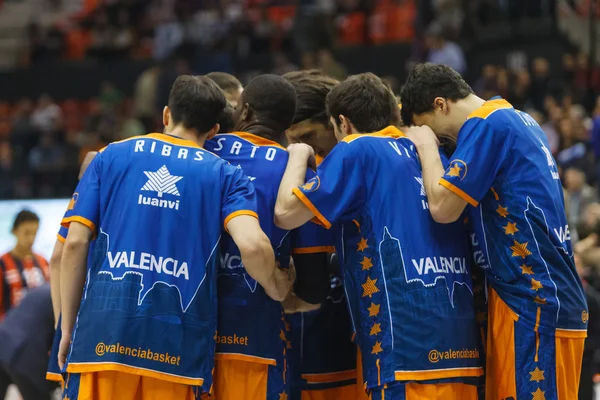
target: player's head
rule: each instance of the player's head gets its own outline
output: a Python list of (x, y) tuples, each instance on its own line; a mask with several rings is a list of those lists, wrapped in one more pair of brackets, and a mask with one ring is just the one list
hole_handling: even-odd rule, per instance
[(166, 133), (172, 132), (176, 128), (180, 127), (188, 131), (192, 131), (195, 137), (203, 140), (211, 137), (219, 131), (219, 122), (227, 103), (224, 94), (214, 81), (204, 76), (181, 75), (175, 81), (170, 92), (169, 101), (163, 112), (163, 121)]
[(466, 83), (459, 73), (444, 65), (429, 63), (416, 65), (410, 73), (401, 93), (402, 105), (401, 117), (405, 125), (428, 125), (437, 135), (444, 136), (456, 137), (460, 128), (473, 109), (460, 102), (473, 94), (471, 87)]
[(237, 107), (241, 95), (243, 90), (243, 86), (239, 80), (234, 76), (230, 74), (223, 72), (212, 72), (205, 75), (214, 81), (223, 91), (228, 102), (235, 108)]
[(229, 133), (235, 131), (235, 123), (233, 119), (233, 114), (234, 116), (235, 109), (230, 102), (228, 102), (222, 113), (219, 119), (220, 131), (222, 133)]
[(291, 143), (304, 143), (310, 145), (314, 149), (316, 156), (325, 157), (338, 142), (329, 123), (326, 107), (326, 97), (340, 82), (330, 77), (317, 70), (307, 70), (290, 72), (282, 76), (295, 87), (297, 95), (296, 113), (292, 125), (286, 132), (287, 139)]
[(32, 247), (36, 237), (39, 226), (39, 218), (37, 214), (27, 210), (22, 210), (16, 216), (13, 224), (12, 231), (16, 239), (18, 247), (30, 251)]
[(377, 132), (387, 127), (394, 119), (394, 113), (397, 113), (398, 107), (396, 99), (393, 94), (380, 78), (370, 72), (351, 76), (341, 83), (327, 95), (327, 110), (337, 138), (340, 140), (349, 134)]
[(245, 131), (254, 126), (258, 126), (270, 130), (277, 136), (272, 139), (279, 140), (285, 130), (289, 128), (294, 118), (296, 107), (296, 92), (293, 86), (286, 80), (280, 76), (268, 74), (258, 76), (250, 81), (244, 90), (234, 114), (235, 128), (238, 131)]

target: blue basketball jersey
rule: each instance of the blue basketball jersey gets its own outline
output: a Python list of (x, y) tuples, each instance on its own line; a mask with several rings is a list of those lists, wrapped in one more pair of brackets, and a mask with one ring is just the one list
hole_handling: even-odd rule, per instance
[(506, 304), (519, 316), (518, 323), (546, 334), (570, 337), (585, 337), (588, 317), (585, 295), (572, 258), (571, 238), (565, 215), (563, 193), (556, 164), (550, 152), (544, 132), (531, 116), (514, 108), (505, 100), (496, 97), (471, 114), (459, 132), (457, 148), (440, 184), (457, 194), (471, 205), (468, 209), (474, 231), (475, 261), (485, 271), (488, 282)]
[(337, 253), (341, 260), (352, 323), (357, 333), (357, 342), (363, 356), (364, 377), (367, 388), (375, 388), (396, 380), (403, 381), (474, 377), (482, 375), (473, 302), (468, 235), (463, 221), (446, 225), (436, 224), (430, 216), (419, 163), (413, 144), (397, 129), (391, 126), (378, 133), (348, 136), (334, 148), (319, 167), (317, 176), (294, 190), (295, 195), (309, 208), (326, 228), (332, 227), (339, 238)]
[(78, 373), (105, 370), (121, 371), (202, 387), (205, 391), (211, 386), (217, 321), (216, 277), (219, 259), (218, 245), (227, 223), (239, 214), (257, 217), (256, 194), (247, 177), (238, 169), (193, 142), (163, 134), (150, 134), (111, 144), (94, 158), (74, 193), (71, 206), (62, 222), (65, 227), (74, 221), (89, 226), (96, 239), (88, 264), (88, 275), (73, 336), (73, 341), (68, 360), (67, 372)]

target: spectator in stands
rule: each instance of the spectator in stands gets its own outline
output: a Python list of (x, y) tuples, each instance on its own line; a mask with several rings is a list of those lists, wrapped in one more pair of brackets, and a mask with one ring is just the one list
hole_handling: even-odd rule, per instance
[(176, 48), (183, 43), (185, 33), (183, 25), (181, 21), (174, 17), (172, 19), (162, 22), (155, 28), (153, 54), (154, 59), (161, 61), (166, 59), (171, 56)]
[(39, 227), (39, 217), (31, 211), (23, 210), (16, 215), (11, 232), (16, 237), (16, 245), (11, 251), (0, 257), (0, 285), (2, 285), (2, 295), (0, 299), (0, 320), (4, 319), (5, 313), (20, 302), (29, 289), (41, 286), (49, 279), (48, 263), (43, 257), (33, 252), (33, 246)]
[(159, 67), (154, 66), (147, 69), (138, 77), (135, 85), (134, 96), (134, 111), (137, 118), (141, 121), (145, 128), (146, 133), (152, 132), (154, 129), (156, 116), (155, 111), (158, 78), (160, 70)]
[(317, 52), (317, 62), (318, 67), (324, 74), (333, 78), (339, 81), (343, 81), (347, 75), (346, 70), (342, 64), (336, 61), (332, 52), (328, 49), (322, 49)]
[(555, 98), (562, 98), (562, 90), (561, 83), (551, 77), (550, 66), (548, 60), (541, 58), (534, 58), (533, 63), (531, 81), (531, 90), (530, 99), (532, 104), (535, 109), (542, 110), (544, 109), (544, 103), (547, 96), (552, 96)]
[(17, 105), (13, 116), (12, 127), (10, 135), (10, 139), (13, 150), (13, 171), (15, 175), (20, 176), (27, 172), (28, 164), (28, 157), (29, 153), (36, 143), (38, 137), (39, 131), (34, 125), (32, 119), (32, 114), (34, 109), (33, 100), (26, 98), (19, 101)]
[(109, 23), (108, 14), (103, 10), (99, 10), (95, 16), (95, 19), (90, 33), (91, 37), (88, 53), (88, 55), (94, 58), (102, 59), (111, 58), (111, 49), (114, 43), (114, 28), (111, 27)]
[(105, 112), (114, 112), (123, 100), (124, 96), (122, 92), (116, 88), (112, 82), (105, 81), (101, 84), (100, 93), (98, 97), (98, 101)]
[(564, 180), (564, 185), (569, 195), (569, 225), (574, 228), (577, 227), (580, 221), (584, 210), (591, 204), (598, 201), (597, 193), (593, 188), (586, 183), (586, 176), (583, 170), (573, 166), (566, 168), (563, 178)]
[(121, 107), (121, 114), (119, 122), (119, 135), (118, 139), (120, 140), (147, 133), (151, 133), (148, 131), (146, 131), (144, 126), (140, 120), (136, 118), (134, 113), (133, 102), (129, 99), (124, 101)]
[(453, 42), (446, 39), (441, 26), (433, 22), (428, 29), (425, 42), (428, 52), (427, 61), (430, 62), (440, 64), (444, 64), (449, 66), (461, 74), (465, 74), (467, 67), (465, 57), (463, 51), (460, 46)]
[(268, 13), (268, 8), (264, 6), (260, 9), (259, 20), (254, 23), (252, 29), (253, 27), (251, 42), (251, 46), (252, 52), (261, 53), (265, 53), (270, 50), (273, 38), (275, 34), (275, 27), (273, 23), (269, 18)]
[(130, 55), (134, 42), (134, 35), (129, 12), (125, 9), (120, 9), (118, 13), (116, 26), (114, 29), (113, 44), (112, 46), (118, 58), (125, 58)]
[(0, 182), (2, 182), (2, 185), (0, 185), (0, 199), (4, 199), (11, 198), (13, 194), (12, 191), (13, 182), (12, 159), (12, 150), (9, 141), (0, 141)]
[(575, 260), (577, 271), (582, 281), (585, 291), (589, 312), (587, 316), (582, 316), (589, 318), (588, 325), (588, 337), (585, 342), (580, 381), (578, 400), (594, 400), (594, 385), (593, 378), (595, 374), (599, 372), (597, 363), (600, 350), (600, 293), (590, 285), (587, 278), (589, 277), (589, 270), (585, 268), (584, 261), (580, 254), (575, 253)]
[(33, 289), (23, 300), (19, 305), (13, 308), (6, 314), (6, 318), (0, 324), (0, 377), (0, 399), (4, 399), (9, 385), (13, 382), (18, 388), (23, 400), (50, 400), (52, 387), (45, 378), (48, 360), (54, 334), (54, 320), (49, 285), (45, 284), (43, 286)]
[(43, 133), (51, 133), (62, 124), (62, 112), (59, 106), (46, 94), (44, 94), (39, 98), (37, 106), (33, 112), (31, 118), (32, 124)]

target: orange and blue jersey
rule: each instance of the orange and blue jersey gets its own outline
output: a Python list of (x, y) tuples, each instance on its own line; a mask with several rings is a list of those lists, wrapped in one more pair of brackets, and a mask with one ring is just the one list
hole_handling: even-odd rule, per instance
[[(282, 307), (280, 303), (271, 299), (260, 285), (247, 274), (242, 263), (239, 250), (231, 238), (226, 235), (221, 246), (221, 262), (218, 274), (219, 317), (216, 356), (217, 360), (240, 360), (280, 366), (284, 365), (286, 346), (285, 327)], [(288, 154), (285, 148), (277, 143), (249, 133), (236, 132), (229, 134), (220, 134), (205, 143), (205, 148), (219, 155), (248, 176), (256, 191), (259, 219), (263, 230), (270, 240), (276, 255), (283, 268), (288, 265), (290, 257), (290, 240), (289, 231), (274, 226), (274, 209), (280, 182), (287, 164)]]
[(357, 333), (356, 341), (362, 353), (365, 387), (373, 390), (395, 381), (450, 379), (465, 379), (482, 375), (473, 302), (468, 234), (463, 221), (445, 225), (436, 224), (430, 216), (420, 167), (414, 145), (397, 129), (391, 126), (378, 133), (348, 136), (334, 148), (319, 167), (316, 177), (294, 190), (294, 194), (306, 205), (326, 228), (333, 228), (338, 239), (337, 253), (341, 260), (352, 323)]
[(497, 98), (485, 103), (470, 115), (458, 134), (457, 148), (440, 183), (467, 201), (473, 207), (468, 207), (474, 233), (475, 261), (485, 271), (489, 285), (518, 317), (517, 323), (537, 332), (564, 337), (585, 337), (587, 324), (587, 307), (583, 288), (574, 266), (569, 228), (565, 217), (563, 193), (558, 171), (544, 133), (531, 116), (514, 108), (503, 99)]
[(240, 214), (257, 217), (256, 194), (246, 175), (240, 170), (193, 142), (168, 135), (156, 133), (128, 139), (111, 144), (94, 158), (77, 187), (70, 206), (62, 222), (63, 227), (75, 221), (88, 226), (96, 239), (88, 261), (87, 277), (65, 372), (80, 373), (104, 371), (116, 371), (188, 385), (199, 386), (207, 392), (211, 384), (217, 323), (216, 279), (219, 261), (219, 244), (228, 222)]
[[(353, 332), (347, 305), (340, 271), (331, 270), (330, 275), (331, 292), (318, 310), (293, 314), (286, 316), (289, 326), (291, 347), (289, 351), (292, 380), (292, 399), (300, 398), (299, 392), (309, 390), (323, 390), (356, 384), (356, 345), (352, 342)], [(292, 254), (323, 253), (333, 253), (335, 240), (332, 231), (310, 222), (294, 231)]]

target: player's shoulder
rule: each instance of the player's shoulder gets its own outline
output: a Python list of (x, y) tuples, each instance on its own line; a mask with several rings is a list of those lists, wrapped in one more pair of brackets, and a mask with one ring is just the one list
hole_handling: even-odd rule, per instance
[(471, 113), (467, 118), (467, 123), (474, 124), (485, 124), (500, 125), (510, 120), (515, 115), (516, 111), (512, 105), (506, 100), (499, 98), (494, 98), (494, 99), (487, 101), (480, 107)]

